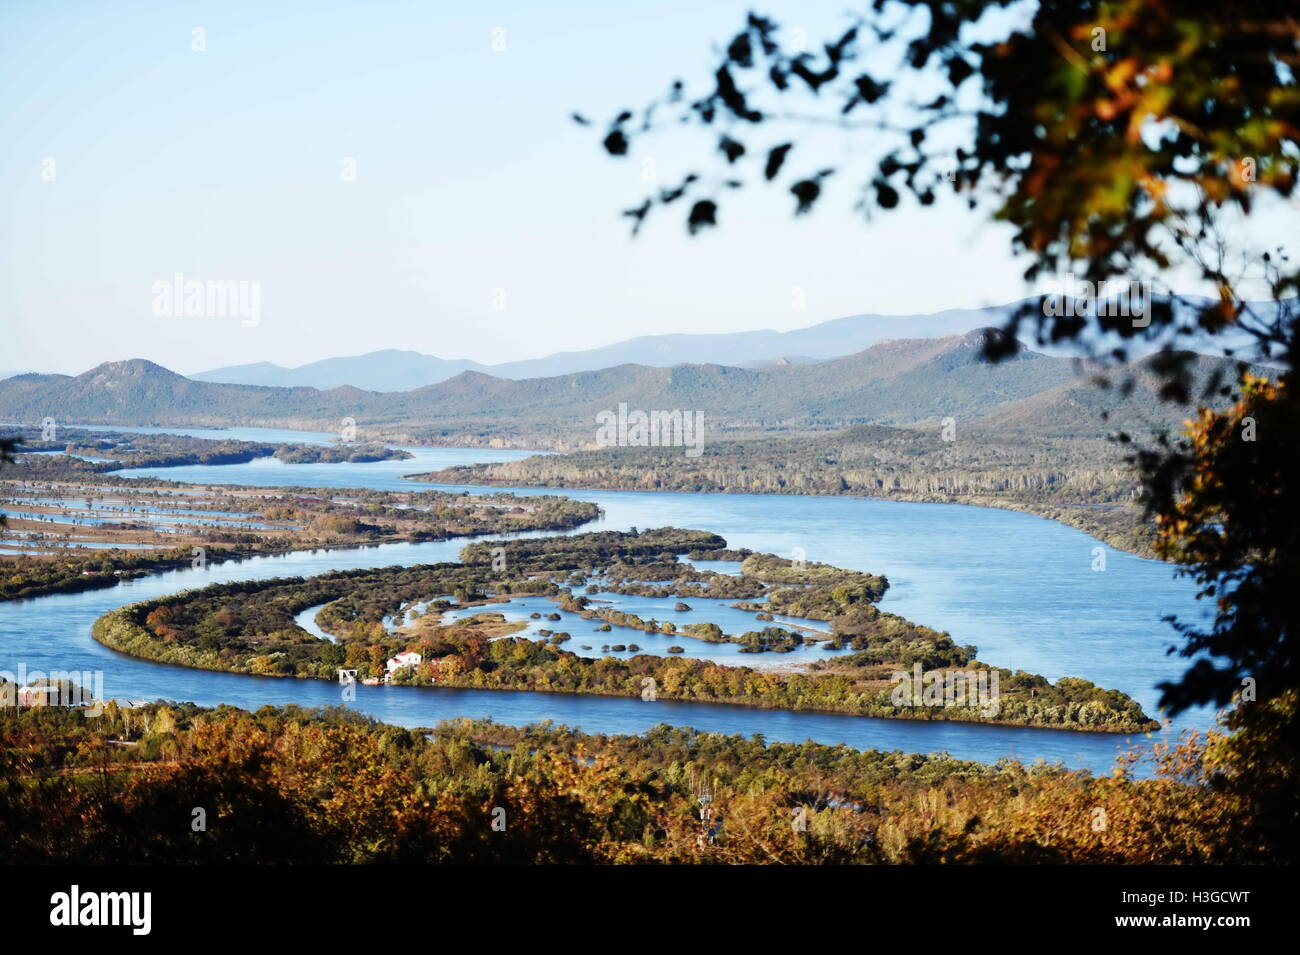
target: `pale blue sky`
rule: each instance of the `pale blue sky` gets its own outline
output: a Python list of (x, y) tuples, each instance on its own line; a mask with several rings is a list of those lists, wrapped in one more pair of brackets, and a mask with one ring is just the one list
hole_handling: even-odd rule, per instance
[[(702, 79), (750, 4), (736, 0), (657, 0), (653, 4), (325, 2), (78, 3), (61, 0), (7, 0), (0, 8), (0, 273), (0, 373), (28, 369), (77, 373), (103, 360), (146, 357), (183, 372), (265, 359), (287, 365), (392, 347), (489, 362), (519, 359), (652, 333), (792, 328), (859, 312), (909, 313), (1000, 303), (1027, 294), (1004, 231), (949, 204), (863, 223), (849, 211), (856, 183), (835, 182), (817, 215), (794, 222), (784, 190), (752, 189), (723, 209), (725, 229), (690, 240), (678, 215), (660, 218), (633, 241), (618, 214), (645, 194), (641, 159), (652, 156), (664, 183), (704, 152), (704, 140), (663, 136), (625, 162), (610, 161), (596, 148), (600, 133), (569, 121), (573, 109), (600, 118), (659, 94), (671, 78)], [(151, 314), (152, 284), (178, 272), (197, 279), (259, 281), (263, 292), (261, 324), (242, 328), (237, 318), (160, 318)], [(759, 7), (814, 39), (839, 25), (842, 3), (774, 0)], [(344, 157), (356, 157), (357, 182), (339, 176)], [(206, 30), (206, 53), (190, 49), (195, 26)], [(505, 28), (506, 51), (492, 51), (492, 30)], [(42, 181), (44, 157), (55, 158), (57, 179)], [(793, 308), (794, 288), (806, 289), (806, 311)], [(505, 312), (491, 309), (496, 288), (505, 289)]]

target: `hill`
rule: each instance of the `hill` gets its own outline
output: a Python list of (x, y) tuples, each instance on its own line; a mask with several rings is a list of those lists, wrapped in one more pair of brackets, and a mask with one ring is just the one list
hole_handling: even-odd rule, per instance
[(349, 388), (327, 393), (308, 388), (267, 388), (195, 381), (144, 359), (104, 363), (78, 376), (28, 374), (0, 382), (0, 418), (34, 424), (47, 416), (63, 422), (145, 425), (183, 424), (209, 426), (295, 420), (318, 425), (329, 420), (331, 429), (342, 408), (354, 406), (356, 394), (365, 394)]
[[(62, 422), (131, 425), (257, 425), (335, 430), (345, 416), (387, 440), (488, 442), (573, 448), (594, 444), (596, 415), (626, 404), (629, 409), (700, 412), (711, 434), (824, 432), (864, 424), (930, 428), (950, 416), (966, 427), (1011, 433), (1098, 436), (1110, 429), (1101, 413), (1123, 420), (1165, 415), (1161, 420), (1177, 420), (1182, 411), (1155, 401), (1155, 384), (1141, 362), (1132, 366), (1138, 386), (1131, 396), (1096, 388), (1079, 362), (1025, 350), (994, 366), (980, 358), (983, 329), (945, 338), (887, 341), (850, 356), (812, 364), (781, 363), (749, 369), (720, 364), (681, 364), (666, 368), (635, 364), (516, 382), (470, 369), (442, 382), (405, 391), (384, 393), (343, 386), (327, 390), (198, 382), (144, 360), (105, 363), (79, 376), (23, 375), (0, 382), (0, 419), (35, 423), (49, 415)], [(1202, 373), (1227, 366), (1223, 359), (1200, 358)]]

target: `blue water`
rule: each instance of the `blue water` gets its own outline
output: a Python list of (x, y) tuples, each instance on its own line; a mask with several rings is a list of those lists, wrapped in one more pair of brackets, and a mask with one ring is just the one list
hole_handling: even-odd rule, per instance
[[(571, 639), (562, 644), (563, 649), (588, 658), (610, 657), (628, 659), (642, 652), (665, 657), (669, 647), (680, 647), (683, 652), (672, 655), (738, 666), (769, 668), (830, 658), (851, 650), (827, 651), (819, 645), (828, 636), (808, 635), (819, 641), (786, 653), (745, 653), (737, 643), (710, 643), (684, 633), (654, 633), (613, 625), (607, 633), (596, 629), (603, 621), (559, 610), (555, 602), (543, 596), (522, 596), (499, 603), (450, 609), (442, 615), (446, 623), (481, 613), (499, 613), (509, 622), (525, 622), (528, 626), (516, 635), (536, 640), (548, 639), (540, 630), (571, 634)], [(688, 613), (673, 610), (678, 598), (657, 598), (601, 592), (589, 598), (613, 609), (633, 614), (645, 620), (671, 621), (679, 627), (687, 623), (716, 623), (727, 635), (738, 635), (768, 626), (799, 624), (827, 631), (826, 623), (783, 616), (770, 623), (758, 620), (754, 612), (735, 609), (730, 600), (691, 597), (683, 599), (692, 609)], [(634, 645), (640, 650), (602, 650), (602, 646)], [(547, 615), (558, 612), (560, 620), (547, 620)], [(541, 613), (540, 619), (532, 619), (532, 613)]]
[(114, 426), (90, 425), (69, 425), (70, 428), (104, 432), (116, 432), (146, 434), (170, 434), (219, 440), (236, 440), (256, 442), (325, 445), (334, 443), (338, 438), (336, 434), (286, 429), (254, 427), (233, 427), (221, 429), (205, 428)]
[(119, 511), (100, 516), (90, 514), (34, 512), (0, 507), (0, 515), (38, 522), (90, 527), (98, 527), (128, 523), (161, 533), (184, 533), (193, 526), (220, 528), (268, 529), (276, 526), (265, 522), (220, 520), (221, 512), (209, 512), (214, 520), (195, 520), (194, 515), (201, 512), (169, 512), (164, 514), (141, 508), (129, 512)]
[[(1132, 694), (1150, 714), (1156, 713), (1157, 683), (1180, 675), (1186, 661), (1165, 652), (1177, 636), (1160, 618), (1169, 613), (1200, 620), (1192, 582), (1175, 578), (1172, 567), (1107, 549), (1106, 571), (1092, 571), (1094, 539), (1062, 524), (1010, 511), (953, 505), (792, 496), (567, 491), (570, 496), (598, 503), (605, 515), (582, 529), (676, 526), (715, 530), (733, 546), (790, 555), (799, 547), (807, 559), (887, 575), (892, 585), (882, 607), (950, 634), (959, 644), (976, 644), (982, 661), (1057, 677), (1076, 676)], [(413, 727), (455, 716), (489, 717), (515, 725), (548, 718), (595, 732), (634, 733), (664, 721), (720, 732), (914, 751), (946, 750), (956, 757), (992, 761), (1004, 756), (1050, 760), (1106, 772), (1126, 738), (1099, 734), (773, 711), (703, 704), (506, 692), (357, 687), (355, 707), (386, 721)], [(101, 591), (0, 604), (0, 670), (18, 666), (103, 671), (107, 696), (192, 700), (202, 704), (339, 703), (340, 687), (325, 683), (212, 673), (134, 661), (102, 648), (88, 636), (93, 619), (116, 606), (218, 581), (320, 573), (333, 569), (455, 560), (463, 540), (305, 552), (162, 574)], [(399, 474), (423, 470), (430, 459), (459, 464), (525, 454), (472, 449), (420, 449), (425, 459), (372, 465), (302, 465), (260, 464), (150, 469), (134, 474), (201, 482), (424, 489), (434, 486), (402, 481)], [(565, 647), (635, 642), (648, 649), (652, 636), (623, 629), (581, 638), (570, 621), (541, 624), (575, 636)], [(1183, 713), (1172, 729), (1208, 725), (1210, 713)], [(752, 663), (779, 655), (745, 655), (736, 662)], [(717, 649), (682, 636), (675, 644)], [(454, 488), (477, 494), (498, 489)]]
[(294, 620), (297, 625), (319, 639), (336, 642), (336, 638), (324, 631), (316, 622), (316, 615), (327, 603), (323, 603), (307, 608), (295, 615)]
[[(113, 473), (128, 477), (162, 478), (199, 483), (234, 483), (250, 486), (316, 486), (342, 488), (402, 489), (431, 490), (432, 485), (402, 480), (402, 475), (426, 472), (463, 464), (500, 462), (516, 460), (541, 452), (511, 449), (473, 449), (402, 446), (384, 443), (386, 447), (398, 448), (412, 454), (408, 459), (363, 463), (321, 464), (288, 464), (270, 456), (241, 464), (125, 469)], [(99, 426), (91, 430), (116, 430), (139, 433), (169, 433), (205, 438), (219, 438), (274, 443), (329, 445), (338, 442), (338, 434), (257, 427), (237, 427), (228, 429), (118, 428)]]
[(530, 456), (536, 452), (507, 449), (473, 449), (404, 447), (413, 457), (407, 459), (335, 464), (287, 463), (273, 457), (260, 458), (241, 464), (125, 469), (113, 473), (123, 476), (205, 483), (226, 483), (260, 487), (277, 486), (317, 486), (335, 488), (368, 488), (384, 490), (435, 490), (435, 485), (403, 480), (402, 475), (426, 472), (468, 463), (488, 463), (518, 460)]
[(7, 540), (0, 542), (11, 546), (0, 547), (0, 553), (12, 555), (35, 552), (42, 554), (52, 550), (68, 549), (119, 550), (150, 550), (165, 546), (155, 544), (115, 542), (111, 543), (97, 542), (75, 542), (46, 538), (26, 538), (19, 540)]

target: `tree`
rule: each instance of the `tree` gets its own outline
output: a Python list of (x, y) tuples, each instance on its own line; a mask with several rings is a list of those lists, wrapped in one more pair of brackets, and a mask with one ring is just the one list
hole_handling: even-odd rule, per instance
[[(1295, 188), (1300, 95), (1292, 68), (1298, 60), (1294, 12), (1265, 0), (1187, 4), (1150, 0), (1041, 0), (1031, 20), (988, 42), (968, 39), (978, 29), (993, 29), (1004, 0), (874, 0), (872, 12), (852, 18), (842, 34), (825, 42), (820, 53), (786, 50), (778, 23), (753, 13), (725, 48), (710, 90), (691, 98), (680, 80), (643, 110), (623, 110), (612, 121), (603, 142), (611, 156), (628, 155), (635, 140), (667, 124), (689, 123), (706, 132), (718, 176), (692, 169), (675, 187), (659, 191), (626, 213), (639, 230), (653, 209), (691, 199), (686, 225), (693, 234), (714, 225), (724, 196), (746, 187), (745, 175), (789, 187), (796, 215), (811, 213), (834, 176), (851, 173), (837, 148), (835, 158), (805, 157), (795, 138), (753, 151), (751, 140), (767, 132), (820, 126), (873, 132), (874, 151), (860, 158), (855, 207), (868, 214), (900, 208), (905, 193), (927, 206), (946, 188), (1016, 229), (1014, 247), (1033, 256), (1027, 279), (1081, 265), (1080, 278), (1095, 282), (1165, 271), (1178, 264), (1195, 263), (1223, 297), (1190, 315), (1163, 308), (1148, 327), (1112, 317), (1096, 323), (1122, 337), (1168, 340), (1235, 325), (1271, 357), (1291, 357), (1291, 312), (1262, 314), (1238, 296), (1220, 220), (1230, 211), (1249, 214), (1263, 197), (1289, 198)], [(1030, 308), (1008, 327), (1034, 318), (1042, 341), (1078, 340), (1089, 320)], [(1279, 300), (1297, 291), (1297, 272), (1288, 262), (1262, 255), (1252, 263)], [(900, 60), (888, 79), (877, 79), (862, 64)], [(1013, 345), (1003, 337), (990, 345), (994, 354)]]
[[(875, 0), (815, 52), (790, 49), (777, 22), (753, 12), (722, 51), (709, 88), (691, 95), (680, 80), (645, 108), (619, 111), (604, 132), (603, 149), (619, 158), (668, 122), (701, 130), (709, 154), (698, 167), (626, 212), (638, 232), (655, 209), (682, 205), (691, 235), (720, 224), (722, 203), (754, 181), (789, 188), (795, 216), (811, 213), (834, 181), (854, 177), (855, 207), (869, 217), (901, 208), (907, 196), (924, 207), (948, 189), (977, 212), (1013, 225), (1013, 251), (1029, 256), (1026, 280), (1069, 273), (1101, 292), (1104, 283), (1150, 281), (1164, 293), (1143, 321), (1098, 308), (1054, 309), (1045, 297), (1030, 302), (985, 342), (986, 357), (994, 361), (1014, 353), (1019, 335), (1033, 333), (1039, 343), (1072, 343), (1087, 355), (1117, 365), (1127, 362), (1135, 340), (1159, 350), (1127, 371), (1154, 374), (1167, 401), (1206, 404), (1185, 436), (1160, 435), (1132, 451), (1164, 553), (1192, 575), (1218, 611), (1208, 632), (1175, 621), (1195, 662), (1181, 680), (1161, 686), (1167, 710), (1234, 700), (1224, 772), (1246, 791), (1284, 792), (1296, 780), (1297, 620), (1296, 607), (1300, 410), (1295, 382), (1299, 272), (1284, 250), (1249, 248), (1239, 224), (1285, 209), (1294, 192), (1300, 152), (1300, 27), (1294, 4), (1251, 0), (1041, 0), (1027, 17), (1018, 17), (1005, 0)], [(1272, 382), (1260, 380), (1239, 360), (1235, 382), (1194, 374), (1195, 355), (1179, 347), (1209, 339), (1227, 356), (1271, 361), (1279, 368)], [(871, 130), (876, 151), (821, 156), (809, 129)], [(1159, 286), (1174, 269), (1190, 269), (1215, 292), (1209, 299), (1189, 300)], [(1296, 808), (1260, 798), (1261, 818), (1294, 836)], [(1268, 302), (1253, 304), (1245, 293), (1253, 283), (1268, 290)]]
[[(0, 467), (6, 464), (11, 464), (15, 461), (13, 455), (21, 439), (0, 437)], [(0, 513), (0, 527), (6, 526), (6, 521), (4, 515)]]

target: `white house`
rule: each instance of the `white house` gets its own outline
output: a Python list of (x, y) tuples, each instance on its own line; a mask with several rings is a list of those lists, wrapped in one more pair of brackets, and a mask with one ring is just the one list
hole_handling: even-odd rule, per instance
[(60, 687), (56, 685), (48, 685), (36, 686), (25, 685), (17, 687), (17, 699), (19, 707), (37, 707), (57, 705), (59, 701)]
[(422, 657), (420, 653), (412, 651), (400, 653), (386, 662), (387, 669), (390, 674), (402, 668), (415, 666), (422, 662)]

